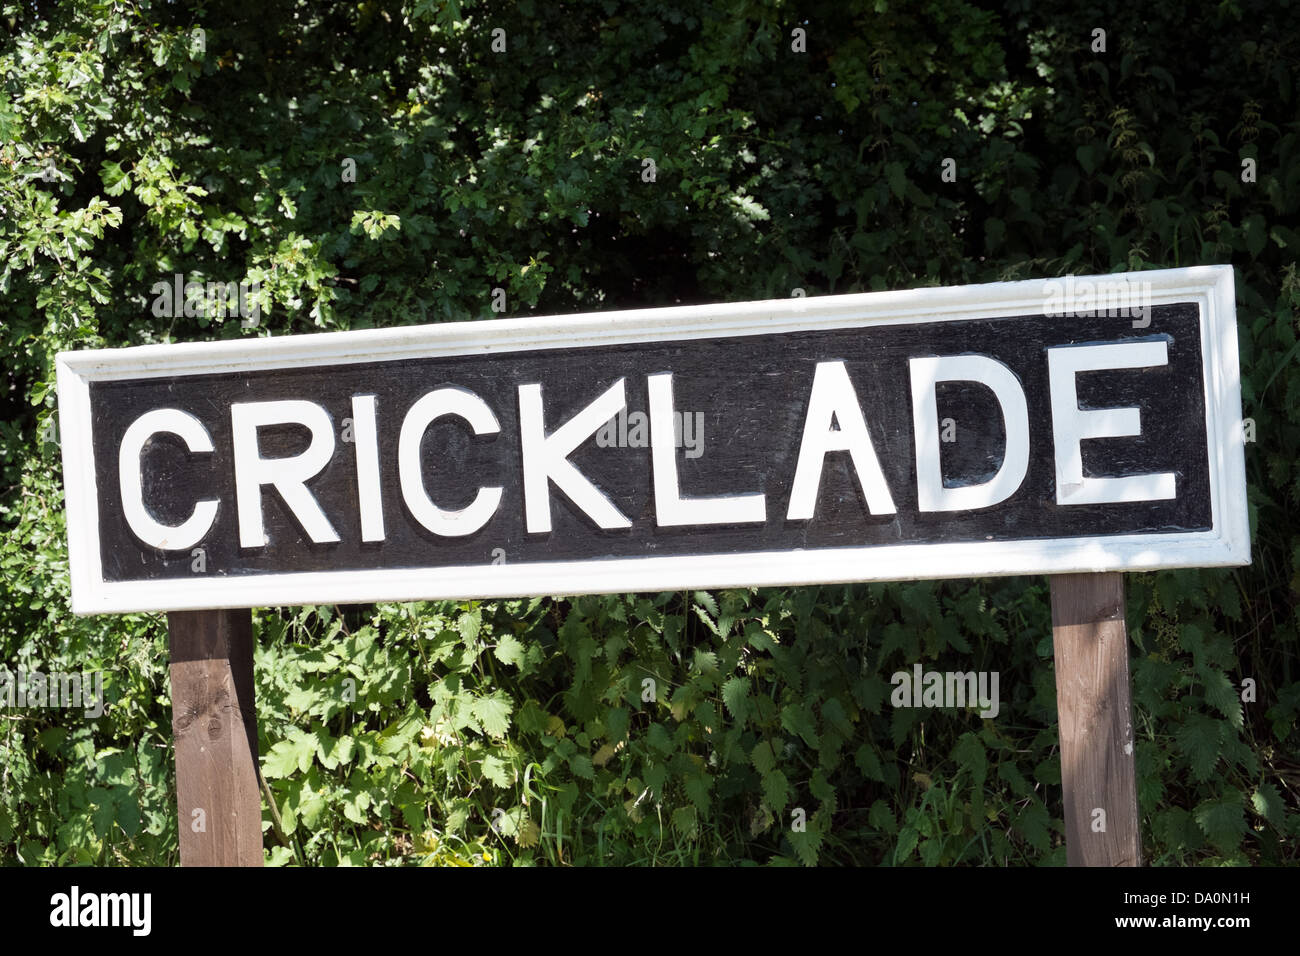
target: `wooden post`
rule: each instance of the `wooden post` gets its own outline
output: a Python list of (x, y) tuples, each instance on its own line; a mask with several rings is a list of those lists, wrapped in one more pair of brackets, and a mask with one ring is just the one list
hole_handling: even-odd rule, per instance
[(181, 866), (263, 866), (263, 858), (256, 716), (254, 697), (251, 613), (249, 609), (172, 612), (168, 614)]
[(1124, 584), (1121, 572), (1051, 575), (1050, 585), (1068, 866), (1141, 866), (1141, 860), (1128, 662), (1128, 643), (1124, 612)]

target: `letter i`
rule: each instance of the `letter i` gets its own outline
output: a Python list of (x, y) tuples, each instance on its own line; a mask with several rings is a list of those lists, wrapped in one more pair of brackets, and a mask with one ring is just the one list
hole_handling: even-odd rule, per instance
[(356, 461), (358, 501), (363, 541), (382, 541), (385, 537), (377, 433), (376, 395), (353, 395), (352, 400), (354, 444)]

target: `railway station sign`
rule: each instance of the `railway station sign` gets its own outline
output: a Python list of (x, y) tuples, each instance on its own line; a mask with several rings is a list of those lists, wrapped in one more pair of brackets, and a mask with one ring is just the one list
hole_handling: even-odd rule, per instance
[(958, 287), (71, 352), (58, 356), (58, 384), (74, 611), (88, 613), (636, 591), (1246, 564), (1250, 561), (1232, 268), (1219, 266)]

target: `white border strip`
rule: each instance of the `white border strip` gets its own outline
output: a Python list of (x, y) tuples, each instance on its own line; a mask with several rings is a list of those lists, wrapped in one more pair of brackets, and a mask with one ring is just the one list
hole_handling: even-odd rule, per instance
[[(476, 322), (61, 353), (56, 359), (74, 613), (78, 614), (385, 601), (453, 599), (942, 578), (1249, 564), (1250, 550), (1232, 266), (1223, 265), (1079, 277), (1075, 281), (1149, 283), (1152, 306), (1188, 301), (1199, 304), (1213, 528), (1206, 532), (884, 546), (472, 566), (219, 576), (139, 582), (103, 582), (98, 538), (98, 500), (91, 440), (89, 382), (491, 353), (900, 324), (929, 323), (1042, 314), (1057, 278), (892, 292)], [(1127, 319), (1117, 318), (1117, 334), (1132, 334)]]

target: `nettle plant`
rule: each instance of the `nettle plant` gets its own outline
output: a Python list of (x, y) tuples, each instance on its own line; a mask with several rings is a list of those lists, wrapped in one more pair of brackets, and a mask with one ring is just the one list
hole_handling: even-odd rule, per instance
[[(1041, 579), (604, 596), (481, 603), (385, 605), (368, 611), (317, 608), (262, 620), (257, 668), (265, 769), (280, 811), (272, 862), (601, 864), (662, 863), (1060, 864), (1064, 861), (1050, 629)], [(1195, 614), (1241, 613), (1230, 579), (1204, 572), (1130, 576), (1129, 613), (1134, 643), (1134, 693), (1144, 836), (1154, 863), (1245, 860), (1242, 843), (1255, 833), (1264, 859), (1282, 859), (1289, 811), (1247, 738), (1228, 639), (1203, 630)], [(918, 661), (965, 670), (999, 670), (1003, 695), (997, 719), (982, 719), (976, 702), (960, 710), (892, 707), (889, 675)], [(1295, 696), (1268, 711), (1275, 724), (1294, 720)], [(1185, 622), (1175, 624), (1165, 609), (1183, 605)]]
[[(1006, 616), (992, 613), (976, 590), (948, 597), (940, 586), (918, 583), (894, 601), (883, 587), (753, 590), (448, 605), (384, 605), (369, 613), (318, 608), (261, 620), (257, 668), (265, 773), (278, 805), (272, 862), (487, 862), (546, 863), (926, 862), (1016, 861), (1063, 852), (1045, 788), (1060, 781), (1047, 734), (1001, 729), (971, 709), (937, 715), (889, 706), (889, 672), (917, 654), (969, 658), (971, 624), (996, 647), (1007, 643)], [(1011, 709), (1041, 717), (1055, 697), (1049, 678), (1020, 684)], [(1043, 753), (1030, 778), (1015, 768), (1018, 754), (1036, 741)], [(883, 624), (874, 639), (853, 627), (870, 608)], [(923, 731), (950, 741), (936, 763)], [(1003, 827), (980, 839), (990, 820)]]

